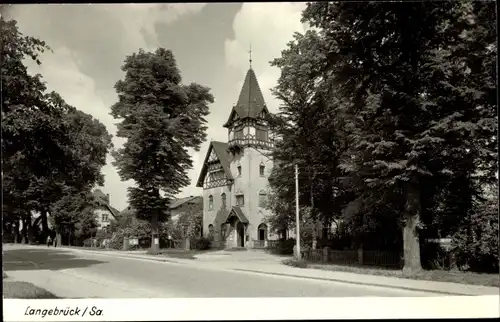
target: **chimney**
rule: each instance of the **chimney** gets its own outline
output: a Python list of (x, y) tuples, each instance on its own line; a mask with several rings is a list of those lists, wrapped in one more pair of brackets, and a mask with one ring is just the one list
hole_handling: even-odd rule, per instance
[(108, 194), (106, 194), (106, 198), (108, 205), (110, 202), (110, 195)]

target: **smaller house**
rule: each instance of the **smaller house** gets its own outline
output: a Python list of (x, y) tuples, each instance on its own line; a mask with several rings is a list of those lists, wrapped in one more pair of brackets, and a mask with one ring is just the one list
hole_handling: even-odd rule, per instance
[(202, 204), (203, 200), (201, 196), (188, 196), (190, 197), (180, 198), (175, 200), (171, 203), (170, 208), (171, 220), (173, 221), (177, 221), (182, 213), (183, 213), (187, 210), (190, 205)]
[(104, 194), (100, 189), (96, 189), (93, 193), (97, 206), (95, 210), (96, 218), (97, 225), (99, 230), (102, 229), (106, 229), (110, 224), (112, 218), (116, 220), (120, 212), (115, 208), (110, 205), (110, 199), (109, 194)]

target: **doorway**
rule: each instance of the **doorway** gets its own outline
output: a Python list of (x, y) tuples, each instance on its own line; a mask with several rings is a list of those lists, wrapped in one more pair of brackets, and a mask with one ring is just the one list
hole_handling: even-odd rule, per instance
[(245, 232), (244, 225), (240, 222), (238, 222), (237, 225), (237, 246), (242, 247), (244, 247), (245, 237)]
[(258, 239), (259, 241), (263, 241), (267, 240), (267, 225), (265, 224), (260, 224), (258, 227)]

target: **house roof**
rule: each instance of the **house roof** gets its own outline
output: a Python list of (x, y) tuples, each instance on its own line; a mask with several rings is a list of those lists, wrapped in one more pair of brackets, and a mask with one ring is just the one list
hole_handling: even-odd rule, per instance
[(200, 196), (189, 196), (191, 197), (187, 197), (174, 200), (170, 205), (170, 209), (174, 209), (178, 208), (183, 205), (189, 202), (198, 200), (201, 201), (202, 197)]
[[(202, 202), (202, 197), (200, 196), (189, 196), (191, 197), (180, 198), (173, 201), (172, 202), (170, 206), (170, 209), (175, 209), (189, 202), (194, 201)], [(121, 212), (117, 211), (118, 214), (119, 212), (119, 216), (122, 216), (135, 215), (135, 210), (132, 206), (128, 206), (121, 211)]]
[(232, 216), (236, 216), (242, 223), (249, 223), (248, 219), (247, 219), (242, 210), (239, 206), (233, 206), (227, 217), (225, 221), (226, 223)]
[(224, 125), (224, 127), (228, 127), (230, 124), (235, 114), (242, 118), (257, 118), (258, 116), (263, 110), (268, 111), (259, 85), (254, 71), (251, 67), (247, 73), (239, 96), (237, 104), (233, 107), (228, 119)]
[(111, 206), (108, 201), (108, 196), (101, 191), (100, 189), (96, 189), (93, 193), (94, 197), (96, 200), (99, 206), (109, 210), (112, 215), (115, 219), (120, 213), (117, 209)]
[(197, 182), (197, 187), (202, 187), (205, 176), (208, 169), (208, 164), (207, 166), (208, 159), (213, 148), (216, 155), (228, 179), (233, 180), (233, 177), (230, 170), (230, 165), (231, 155), (227, 152), (228, 147), (227, 143), (215, 141), (211, 141), (204, 161), (200, 175)]

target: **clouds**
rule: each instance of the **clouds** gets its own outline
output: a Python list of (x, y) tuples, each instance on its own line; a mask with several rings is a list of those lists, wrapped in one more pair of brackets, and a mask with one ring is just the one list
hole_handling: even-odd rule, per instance
[[(43, 74), (49, 89), (57, 91), (68, 103), (100, 120), (112, 135), (116, 132), (115, 120), (109, 115), (110, 107), (117, 99), (114, 87), (115, 82), (123, 77), (121, 66), (126, 56), (142, 48), (152, 51), (160, 46), (172, 49), (178, 62), (185, 80), (198, 82), (211, 88), (216, 100), (210, 107), (208, 141), (204, 143), (200, 152), (191, 151), (193, 158), (193, 169), (188, 172), (192, 185), (183, 190), (181, 196), (200, 194), (200, 189), (195, 187), (210, 139), (227, 141), (227, 129), (222, 127), (238, 97), (248, 66), (248, 53), (250, 42), (252, 46), (253, 66), (270, 111), (276, 111), (278, 104), (270, 92), (279, 76), (279, 70), (269, 66), (269, 61), (279, 56), (296, 31), (303, 32), (304, 28), (300, 21), (304, 3), (243, 3), (240, 9), (239, 4), (214, 4), (184, 3), (178, 4), (60, 5), (12, 5), (5, 16), (17, 20), (20, 31), (27, 35), (34, 36), (46, 41), (53, 51), (43, 55), (41, 68), (29, 62), (29, 71)], [(112, 158), (108, 156), (108, 164), (104, 167), (105, 183), (103, 190), (109, 193), (114, 207), (122, 210), (127, 205), (126, 190), (130, 183), (121, 182), (116, 170), (111, 164)], [(114, 147), (120, 147), (124, 140), (113, 137)]]
[[(53, 51), (42, 54), (42, 66), (37, 66), (30, 61), (26, 62), (31, 73), (42, 73), (49, 89), (57, 91), (68, 103), (100, 120), (107, 128), (110, 133), (114, 135), (116, 131), (115, 121), (109, 114), (109, 107), (117, 100), (113, 85), (122, 75), (120, 67), (126, 55), (133, 53), (140, 48), (153, 49), (159, 46), (156, 31), (157, 25), (170, 24), (185, 16), (197, 14), (206, 4), (150, 5), (129, 5), (12, 5), (6, 14), (6, 19), (16, 19), (21, 32), (27, 35), (34, 36), (46, 41)], [(108, 156), (107, 165), (102, 169), (105, 176), (104, 190), (111, 195), (111, 203), (120, 210), (127, 205), (126, 191), (131, 182), (121, 182), (116, 170), (111, 164), (112, 158)], [(114, 137), (113, 142), (119, 148), (124, 140)]]
[[(244, 3), (240, 11), (236, 14), (233, 25), (235, 35), (234, 39), (227, 39), (225, 45), (225, 55), (228, 66), (238, 69), (243, 76), (249, 67), (248, 54), (250, 42), (252, 46), (252, 64), (257, 76), (266, 102), (270, 111), (275, 112), (279, 104), (270, 93), (270, 88), (274, 87), (279, 76), (279, 70), (268, 65), (272, 59), (280, 56), (287, 43), (291, 40), (294, 32), (304, 32), (304, 25), (300, 22), (305, 3), (277, 3)], [(243, 82), (243, 78), (236, 89), (238, 91)]]

